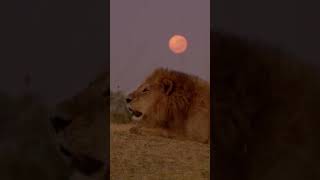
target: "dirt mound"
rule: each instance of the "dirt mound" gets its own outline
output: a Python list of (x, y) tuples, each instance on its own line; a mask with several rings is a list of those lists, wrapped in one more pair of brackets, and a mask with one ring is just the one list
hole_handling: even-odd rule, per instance
[(129, 129), (134, 125), (130, 124), (111, 124), (111, 139), (110, 143), (111, 147), (111, 174), (110, 176), (112, 180), (161, 180), (201, 180), (210, 178), (210, 145), (189, 141), (181, 141), (153, 136), (142, 136), (129, 133)]

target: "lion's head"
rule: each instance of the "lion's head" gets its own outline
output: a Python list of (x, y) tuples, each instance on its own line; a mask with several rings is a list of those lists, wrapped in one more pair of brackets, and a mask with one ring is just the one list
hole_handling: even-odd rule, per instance
[(177, 119), (183, 119), (183, 117), (187, 115), (188, 108), (192, 101), (192, 97), (194, 94), (194, 88), (192, 80), (189, 75), (183, 73), (162, 68), (158, 68), (135, 90), (129, 94), (126, 100), (127, 101), (128, 109), (133, 115), (133, 120), (137, 120), (148, 124), (152, 126), (168, 126), (167, 122), (170, 120), (171, 122)]
[(106, 152), (109, 150), (108, 135), (106, 132), (107, 128), (106, 113), (106, 103), (107, 99), (106, 95), (108, 94), (109, 89), (105, 89), (105, 85), (107, 80), (106, 74), (101, 72), (93, 82), (79, 93), (72, 97), (68, 98), (57, 104), (53, 112), (52, 113), (50, 129), (55, 140), (55, 144), (57, 148), (62, 156), (73, 170), (73, 176), (81, 179), (83, 178), (78, 177), (80, 174), (88, 177), (95, 178), (102, 176), (106, 173), (105, 169), (109, 167), (109, 160)]

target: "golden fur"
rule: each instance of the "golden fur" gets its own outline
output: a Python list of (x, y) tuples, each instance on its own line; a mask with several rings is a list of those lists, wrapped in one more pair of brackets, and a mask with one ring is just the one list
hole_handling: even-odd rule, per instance
[(128, 95), (129, 100), (128, 105), (129, 110), (133, 113), (134, 117), (133, 119), (137, 119), (137, 115), (140, 121), (137, 126), (130, 130), (131, 132), (152, 135), (158, 135), (171, 138), (188, 139), (206, 143), (208, 143), (210, 139), (210, 90), (209, 83), (197, 77), (180, 72), (175, 71), (162, 68), (158, 68), (134, 91)]

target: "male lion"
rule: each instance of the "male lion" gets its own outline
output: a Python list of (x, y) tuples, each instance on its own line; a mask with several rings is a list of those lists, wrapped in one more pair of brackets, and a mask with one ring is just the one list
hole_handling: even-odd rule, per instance
[(129, 94), (126, 100), (128, 104), (128, 110), (133, 114), (133, 120), (137, 120), (139, 121), (138, 125), (130, 130), (133, 133), (152, 135), (156, 135), (170, 138), (187, 139), (205, 143), (209, 143), (210, 137), (210, 90), (209, 83), (197, 77), (180, 72), (175, 71), (162, 68), (158, 68), (133, 92)]

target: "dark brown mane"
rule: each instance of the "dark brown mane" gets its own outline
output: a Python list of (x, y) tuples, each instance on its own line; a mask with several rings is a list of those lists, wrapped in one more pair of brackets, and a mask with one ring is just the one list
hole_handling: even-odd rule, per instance
[[(164, 126), (176, 126), (184, 122), (178, 122), (185, 119), (186, 119), (194, 99), (197, 94), (196, 89), (196, 84), (199, 79), (198, 77), (181, 72), (176, 71), (174, 70), (170, 70), (166, 68), (158, 68), (148, 77), (146, 81), (159, 84), (161, 87), (161, 83), (163, 83), (163, 80), (168, 80), (173, 82), (173, 92), (161, 100), (161, 106), (157, 107), (160, 112), (165, 106), (166, 117), (161, 117), (165, 120)], [(165, 123), (168, 122), (169, 124)]]
[(164, 68), (158, 68), (149, 76), (146, 79), (135, 91), (129, 94), (130, 99), (137, 94), (142, 94), (144, 98), (133, 102), (129, 101), (130, 106), (137, 111), (144, 111), (140, 123), (135, 127), (133, 127), (131, 132), (152, 135), (162, 136), (168, 138), (187, 139), (197, 141), (203, 143), (208, 143), (210, 139), (210, 90), (209, 83), (193, 75)]

